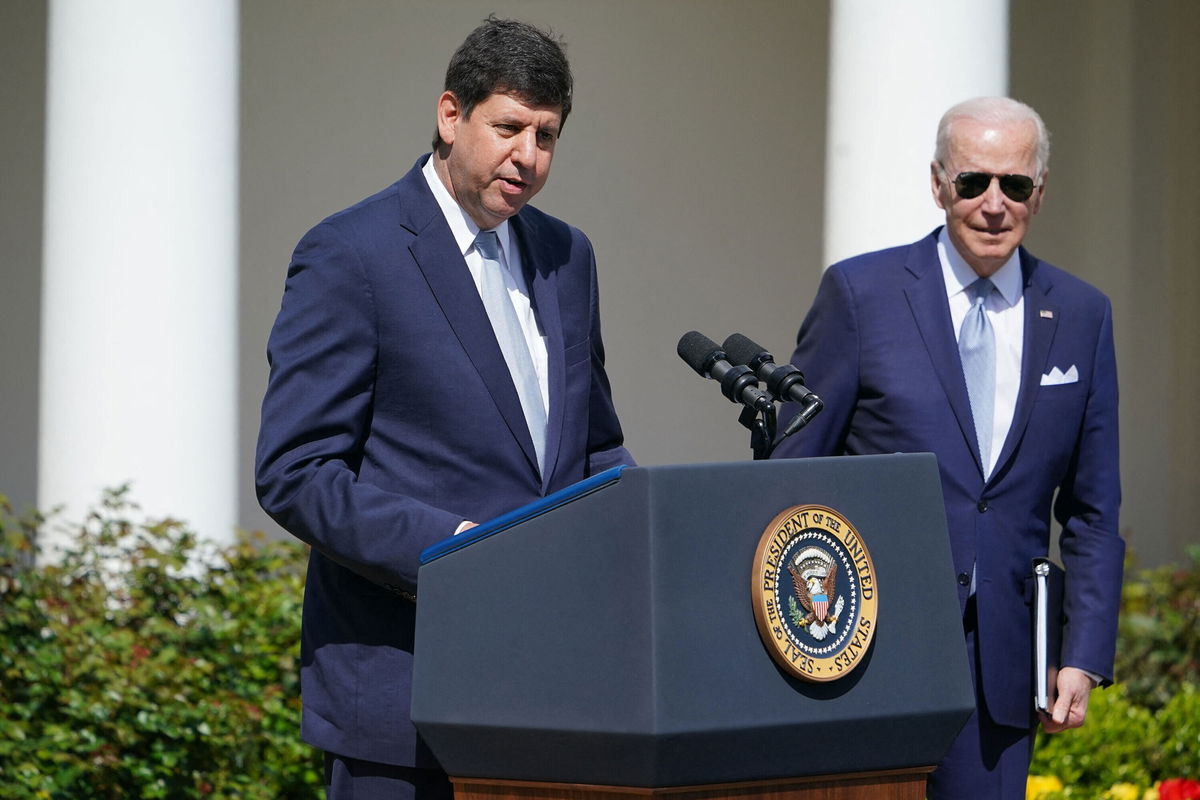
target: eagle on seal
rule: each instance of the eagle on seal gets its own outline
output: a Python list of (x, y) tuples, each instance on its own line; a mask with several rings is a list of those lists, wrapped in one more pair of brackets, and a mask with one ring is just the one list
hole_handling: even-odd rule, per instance
[(810, 547), (799, 554), (787, 567), (792, 577), (795, 596), (805, 613), (798, 625), (804, 628), (817, 640), (823, 640), (829, 632), (836, 632), (835, 625), (844, 605), (844, 598), (839, 597), (831, 614), (829, 608), (831, 599), (835, 596), (837, 570), (830, 556), (818, 548)]

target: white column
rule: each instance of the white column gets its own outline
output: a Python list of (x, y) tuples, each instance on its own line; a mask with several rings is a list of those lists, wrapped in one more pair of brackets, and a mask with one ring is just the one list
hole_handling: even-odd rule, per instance
[(79, 521), (105, 488), (132, 482), (132, 498), (149, 515), (182, 518), (200, 535), (220, 542), (233, 539), (236, 513), (237, 85), (237, 0), (52, 0), (49, 8), (46, 172), (38, 488), (41, 508), (65, 505), (64, 519)]
[(944, 220), (944, 214), (934, 205), (929, 187), (929, 167), (935, 143), (936, 126), (943, 112), (955, 102), (977, 96), (1006, 94), (1008, 65), (1008, 0), (910, 0), (833, 0), (831, 7), (830, 69), (826, 183), (825, 265), (852, 255), (915, 241)]

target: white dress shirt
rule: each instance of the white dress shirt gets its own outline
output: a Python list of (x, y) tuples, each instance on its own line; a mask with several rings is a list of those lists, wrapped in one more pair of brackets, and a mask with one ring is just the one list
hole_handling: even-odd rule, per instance
[[(992, 437), (989, 462), (984, 465), (986, 479), (995, 467), (1012, 422), (1021, 381), (1021, 366), (1024, 332), (1024, 307), (1021, 272), (1018, 252), (1014, 251), (1008, 261), (990, 277), (997, 290), (986, 299), (985, 311), (995, 333), (996, 353), (996, 374)], [(937, 248), (948, 299), (954, 333), (957, 338), (971, 303), (967, 290), (979, 277), (956, 250), (944, 227), (939, 236)]]
[[(548, 375), (548, 361), (546, 341), (540, 330), (530, 300), (530, 294), (522, 266), (520, 251), (509, 224), (506, 220), (494, 228), (501, 246), (501, 264), (503, 268), (505, 284), (519, 321), (531, 356), (538, 381), (543, 408), (549, 418)], [(473, 244), (481, 229), (456, 202), (439, 178), (433, 166), (434, 158), (432, 154), (424, 166), (422, 172), (448, 224), (470, 272), (477, 291), (479, 291), (482, 258)]]

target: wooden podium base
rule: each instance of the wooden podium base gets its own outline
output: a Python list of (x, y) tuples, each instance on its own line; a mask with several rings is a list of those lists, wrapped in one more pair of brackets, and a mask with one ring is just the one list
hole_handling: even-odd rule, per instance
[(452, 778), (456, 800), (614, 800), (642, 798), (666, 798), (670, 800), (868, 800), (924, 800), (927, 774), (934, 769), (930, 766), (911, 769), (696, 786), (653, 788), (463, 778)]

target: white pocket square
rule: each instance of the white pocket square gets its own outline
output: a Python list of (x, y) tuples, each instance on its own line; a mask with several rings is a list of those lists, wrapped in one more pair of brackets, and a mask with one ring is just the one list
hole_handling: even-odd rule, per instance
[(1065, 372), (1061, 370), (1056, 366), (1052, 368), (1049, 372), (1041, 376), (1040, 385), (1045, 386), (1063, 385), (1079, 382), (1078, 371), (1076, 365), (1071, 365)]

